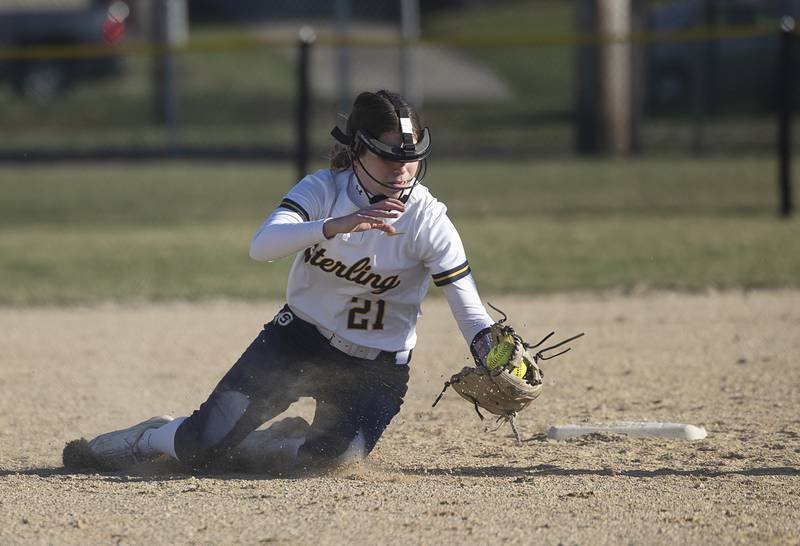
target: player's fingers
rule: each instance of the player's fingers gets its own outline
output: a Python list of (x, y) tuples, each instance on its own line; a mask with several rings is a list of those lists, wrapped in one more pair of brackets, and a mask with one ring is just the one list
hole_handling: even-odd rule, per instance
[(373, 229), (376, 229), (384, 232), (388, 234), (392, 234), (396, 233), (396, 228), (395, 228), (390, 224), (380, 223), (378, 223), (374, 225)]
[(372, 218), (366, 215), (358, 214), (362, 222), (353, 228), (357, 231), (361, 231), (375, 229), (388, 233), (393, 234), (397, 231), (392, 225), (384, 222), (379, 218)]

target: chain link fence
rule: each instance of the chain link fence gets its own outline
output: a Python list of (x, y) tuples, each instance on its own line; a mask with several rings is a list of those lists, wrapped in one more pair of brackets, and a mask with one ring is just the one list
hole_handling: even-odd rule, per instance
[[(663, 1), (631, 0), (628, 28), (614, 34), (581, 24), (581, 2), (537, 0), (509, 2), (450, 2), (447, 8), (429, 9), (428, 3), (375, 0), (240, 2), (193, 1), (183, 13), (178, 0), (143, 0), (124, 2), (50, 1), (39, 5), (33, 1), (0, 6), (0, 159), (18, 161), (47, 157), (221, 157), (288, 160), (295, 156), (298, 84), (298, 32), (303, 26), (312, 28), (316, 37), (310, 56), (310, 141), (312, 161), (324, 162), (330, 140), (328, 134), (358, 90), (386, 88), (407, 92), (418, 104), (434, 135), (437, 157), (532, 157), (574, 154), (587, 131), (593, 135), (597, 152), (608, 151), (612, 125), (625, 133), (626, 154), (774, 153), (776, 142), (780, 20), (783, 15), (800, 15), (800, 1), (695, 0)], [(610, 59), (623, 58), (625, 83), (617, 109), (608, 108), (609, 81), (620, 82)]]

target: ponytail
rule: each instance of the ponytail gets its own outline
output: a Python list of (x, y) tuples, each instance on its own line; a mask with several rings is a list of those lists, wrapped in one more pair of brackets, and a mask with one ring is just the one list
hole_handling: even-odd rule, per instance
[(334, 143), (329, 154), (329, 158), (330, 168), (333, 170), (346, 170), (352, 167), (352, 159), (349, 147), (339, 143)]

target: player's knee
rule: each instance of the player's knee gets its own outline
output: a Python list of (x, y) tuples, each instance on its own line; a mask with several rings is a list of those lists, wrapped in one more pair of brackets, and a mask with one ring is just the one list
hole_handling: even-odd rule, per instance
[(360, 429), (354, 438), (350, 443), (347, 448), (337, 459), (340, 464), (346, 464), (358, 462), (366, 458), (371, 450), (368, 446), (365, 436)]
[(175, 451), (178, 458), (181, 462), (193, 466), (204, 466), (231, 442), (233, 433), (250, 404), (250, 399), (241, 392), (229, 390), (221, 392), (215, 392), (201, 407), (182, 423), (175, 436)]
[(303, 468), (310, 469), (330, 469), (349, 464), (358, 462), (366, 458), (370, 451), (367, 439), (360, 429), (354, 437), (330, 436), (322, 438), (316, 438), (301, 445), (297, 454), (298, 461)]

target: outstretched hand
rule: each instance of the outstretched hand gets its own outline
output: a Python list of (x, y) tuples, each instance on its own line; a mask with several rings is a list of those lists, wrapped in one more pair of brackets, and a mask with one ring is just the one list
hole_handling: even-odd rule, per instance
[(326, 238), (330, 238), (340, 233), (353, 233), (366, 231), (374, 229), (379, 230), (391, 235), (396, 234), (396, 229), (390, 224), (385, 223), (385, 219), (396, 218), (405, 210), (405, 205), (397, 198), (387, 198), (348, 215), (328, 220), (324, 225), (323, 232)]

